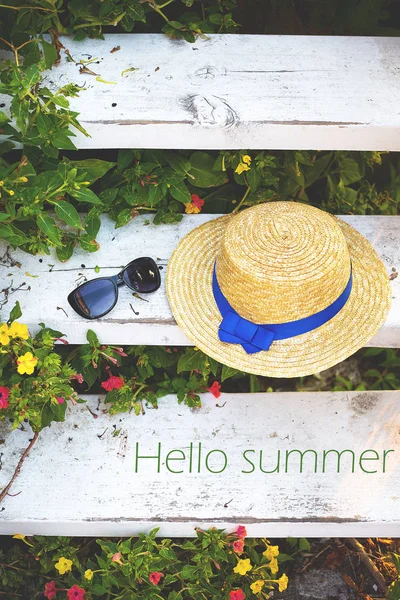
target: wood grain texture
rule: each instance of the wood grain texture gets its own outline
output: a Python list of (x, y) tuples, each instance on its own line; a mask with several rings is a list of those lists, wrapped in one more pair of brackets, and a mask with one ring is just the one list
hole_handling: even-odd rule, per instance
[[(87, 328), (93, 329), (103, 343), (169, 345), (193, 345), (176, 325), (165, 294), (165, 269), (171, 254), (181, 238), (195, 227), (217, 216), (203, 214), (198, 215), (185, 215), (182, 221), (175, 225), (143, 225), (152, 217), (148, 215), (138, 217), (122, 228), (115, 230), (113, 222), (106, 215), (102, 216), (102, 225), (98, 238), (100, 249), (97, 253), (88, 253), (77, 249), (72, 258), (65, 264), (59, 262), (55, 256), (32, 256), (20, 250), (12, 251), (10, 256), (22, 266), (3, 266), (10, 261), (0, 260), (0, 288), (11, 286), (14, 290), (25, 283), (22, 288), (9, 296), (9, 300), (0, 311), (0, 319), (6, 320), (15, 300), (20, 300), (24, 321), (32, 331), (37, 331), (39, 322), (44, 321), (46, 325), (65, 333), (69, 342), (76, 344), (85, 343)], [(67, 294), (86, 279), (115, 274), (132, 259), (144, 255), (153, 256), (162, 268), (162, 287), (142, 300), (133, 297), (131, 291), (124, 286), (119, 289), (119, 300), (117, 306), (102, 319), (88, 321), (80, 317), (72, 310), (67, 301)], [(389, 274), (400, 266), (400, 217), (368, 216), (347, 217), (341, 217), (364, 234), (376, 248), (387, 268)], [(400, 347), (400, 278), (392, 280), (393, 302), (386, 323), (369, 344), (373, 346)], [(6, 248), (5, 244), (0, 242), (0, 257), (4, 255)], [(94, 272), (96, 265), (100, 267), (99, 273)], [(4, 297), (4, 291), (0, 296), (0, 305)], [(24, 291), (30, 285), (30, 291)]]
[[(69, 408), (66, 423), (54, 424), (44, 430), (25, 463), (13, 490), (15, 496), (4, 499), (0, 516), (0, 534), (95, 535), (132, 535), (159, 525), (161, 536), (193, 536), (195, 527), (217, 526), (233, 530), (238, 524), (246, 524), (250, 536), (284, 537), (288, 536), (400, 536), (400, 480), (399, 457), (400, 448), (398, 392), (340, 392), (300, 393), (224, 394), (216, 401), (210, 394), (203, 395), (203, 408), (193, 411), (178, 405), (174, 396), (159, 399), (159, 410), (146, 408), (144, 416), (104, 414), (96, 396), (87, 397), (88, 405), (98, 418), (94, 418), (84, 404)], [(8, 425), (2, 423), (1, 438), (5, 437), (0, 475), (0, 486), (4, 486), (32, 434), (28, 430), (9, 432)], [(303, 452), (309, 449), (319, 453), (316, 473), (313, 454), (304, 455), (303, 472), (299, 469), (300, 460), (293, 453), (286, 473), (282, 465), (279, 473), (262, 473), (259, 468), (259, 451), (263, 450), (262, 468), (273, 471), (279, 450), (283, 453), (295, 449)], [(229, 464), (221, 474), (208, 472), (204, 462), (209, 451), (224, 450)], [(338, 473), (336, 456), (331, 454), (322, 473), (321, 453), (330, 449), (354, 451), (356, 458), (353, 474), (349, 455), (343, 455)], [(166, 466), (166, 453), (177, 448), (185, 453), (185, 461), (169, 462), (170, 469), (184, 473), (171, 473)], [(159, 441), (161, 445), (161, 466), (157, 474), (157, 459), (139, 459), (137, 474), (135, 470), (137, 442), (140, 456), (156, 456)], [(364, 450), (375, 450), (381, 459), (363, 462), (366, 473), (359, 466), (359, 457)], [(213, 453), (208, 462), (211, 471), (219, 470), (223, 464), (222, 454)], [(248, 455), (257, 467), (253, 473), (241, 454), (248, 449), (256, 451)], [(386, 456), (386, 473), (382, 468), (383, 450), (394, 450)], [(191, 474), (189, 470), (190, 442), (194, 448)], [(199, 442), (202, 446), (200, 474), (197, 467)]]
[[(52, 90), (72, 81), (86, 88), (77, 99), (71, 99), (71, 107), (80, 113), (79, 120), (90, 134), (90, 139), (78, 134), (76, 142), (79, 148), (133, 148), (231, 149), (244, 148), (259, 149), (400, 150), (400, 114), (397, 106), (400, 93), (400, 38), (242, 35), (210, 35), (191, 44), (183, 41), (172, 40), (161, 34), (105, 34), (105, 41), (88, 39), (77, 42), (64, 36), (61, 40), (76, 62), (67, 62), (64, 52), (60, 67), (53, 69), (46, 80)], [(81, 58), (88, 61), (88, 56), (99, 59), (87, 66), (109, 84), (99, 82), (94, 75), (79, 72)], [(9, 105), (10, 97), (0, 95), (0, 101)], [(116, 45), (122, 48), (117, 52), (109, 53)]]

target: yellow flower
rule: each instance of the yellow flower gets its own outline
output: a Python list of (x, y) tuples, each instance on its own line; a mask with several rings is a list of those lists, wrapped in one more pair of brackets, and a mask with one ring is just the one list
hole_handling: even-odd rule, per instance
[(26, 352), (25, 354), (17, 359), (17, 363), (18, 365), (17, 369), (18, 373), (23, 374), (28, 374), (28, 375), (32, 374), (37, 363), (38, 359), (30, 352)]
[(15, 539), (19, 539), (23, 541), (27, 545), (32, 547), (33, 545), (26, 540), (26, 536), (22, 534), (17, 534), (12, 537)]
[(234, 572), (241, 575), (244, 575), (253, 568), (250, 562), (250, 559), (239, 559), (238, 563), (234, 569), (233, 570)]
[(271, 560), (279, 555), (279, 547), (277, 546), (268, 546), (264, 552), (263, 551), (263, 556), (265, 556), (267, 560), (271, 561)]
[(94, 574), (92, 570), (91, 569), (87, 569), (84, 574), (84, 577), (89, 581), (91, 581), (93, 577)]
[(283, 574), (277, 582), (278, 582), (279, 588), (279, 592), (282, 592), (286, 590), (288, 585), (288, 578), (286, 574)]
[(14, 191), (12, 190), (8, 190), (9, 195), (12, 196), (14, 195)]
[(0, 326), (0, 344), (3, 345), (8, 345), (10, 340), (10, 337), (8, 325), (5, 323), (1, 325)]
[(193, 203), (191, 201), (190, 203), (186, 203), (184, 204), (185, 208), (185, 213), (188, 214), (196, 214), (200, 213), (201, 209)]
[(19, 323), (14, 321), (9, 328), (9, 335), (14, 338), (20, 338), (26, 340), (28, 339), (29, 335), (28, 329), (27, 325)]
[(277, 573), (279, 569), (278, 564), (278, 562), (276, 558), (272, 558), (271, 562), (269, 563), (269, 567), (273, 575)]
[(58, 571), (60, 575), (62, 575), (69, 571), (71, 571), (72, 565), (73, 564), (71, 560), (64, 557), (61, 557), (57, 563), (55, 563), (55, 567)]
[(251, 157), (248, 155), (244, 155), (243, 157), (242, 155), (241, 161), (247, 165), (250, 165), (251, 163)]
[(250, 170), (250, 166), (249, 166), (242, 162), (240, 162), (235, 170), (235, 173), (239, 174), (239, 175), (246, 171)]
[(260, 593), (264, 585), (264, 580), (258, 580), (249, 586), (254, 595), (255, 594)]

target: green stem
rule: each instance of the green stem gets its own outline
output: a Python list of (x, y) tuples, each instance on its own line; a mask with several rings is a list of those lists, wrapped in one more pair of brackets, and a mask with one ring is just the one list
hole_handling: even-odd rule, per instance
[[(146, 384), (141, 384), (135, 392), (133, 396), (133, 400), (135, 400), (137, 396), (140, 392), (141, 391), (146, 387)], [(144, 552), (143, 554), (145, 554)]]
[(74, 30), (82, 29), (88, 27), (97, 26), (101, 26), (102, 24), (102, 22), (98, 21), (100, 22), (97, 22), (85, 23), (74, 27)]
[(257, 376), (250, 374), (250, 393), (254, 393), (259, 390), (257, 390), (257, 385), (258, 381), (257, 380)]
[(168, 0), (168, 1), (161, 5), (158, 5), (159, 9), (163, 9), (164, 8), (168, 5), (175, 1), (176, 0)]
[(234, 213), (238, 212), (241, 207), (245, 201), (247, 197), (251, 190), (251, 188), (249, 185), (243, 197), (238, 205), (232, 212), (233, 213)]
[(168, 24), (169, 20), (165, 14), (162, 11), (158, 5), (150, 4), (154, 11), (161, 15)]
[(30, 6), (21, 6), (17, 7), (8, 5), (0, 4), (0, 8), (7, 8), (18, 11), (18, 10), (27, 9), (43, 11), (48, 12), (57, 12), (56, 10), (45, 8)]

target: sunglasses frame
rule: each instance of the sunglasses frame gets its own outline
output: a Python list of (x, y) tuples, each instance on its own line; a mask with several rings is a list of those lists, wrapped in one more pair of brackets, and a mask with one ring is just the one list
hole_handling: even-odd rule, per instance
[[(133, 260), (124, 267), (117, 275), (106, 277), (98, 277), (84, 282), (68, 294), (67, 299), (70, 305), (78, 315), (88, 320), (95, 320), (101, 318), (112, 310), (118, 302), (118, 287), (125, 285), (130, 289), (142, 294), (148, 293), (152, 293), (161, 287), (161, 277), (158, 265), (156, 263), (151, 257), (140, 257)], [(87, 284), (92, 281), (98, 281), (103, 280), (111, 281), (114, 287), (115, 295), (115, 299), (111, 307), (106, 311), (96, 316), (91, 316), (85, 313), (80, 307), (74, 295)], [(150, 261), (154, 265), (155, 271), (158, 275), (157, 287), (151, 292), (140, 292), (133, 286), (128, 283), (128, 277), (126, 276), (126, 272), (129, 267), (139, 259), (145, 259)]]

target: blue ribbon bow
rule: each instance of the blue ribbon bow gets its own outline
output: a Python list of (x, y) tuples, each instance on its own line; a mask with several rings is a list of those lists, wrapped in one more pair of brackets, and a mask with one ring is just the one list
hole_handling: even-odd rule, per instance
[(223, 294), (218, 283), (214, 264), (213, 281), (213, 290), (214, 298), (221, 314), (222, 318), (218, 333), (220, 341), (235, 344), (241, 344), (245, 351), (249, 354), (257, 353), (263, 350), (267, 352), (274, 340), (288, 339), (311, 331), (323, 325), (339, 313), (348, 300), (352, 287), (352, 272), (350, 272), (349, 280), (344, 290), (333, 303), (318, 313), (299, 320), (278, 324), (256, 324), (240, 316), (233, 308)]

